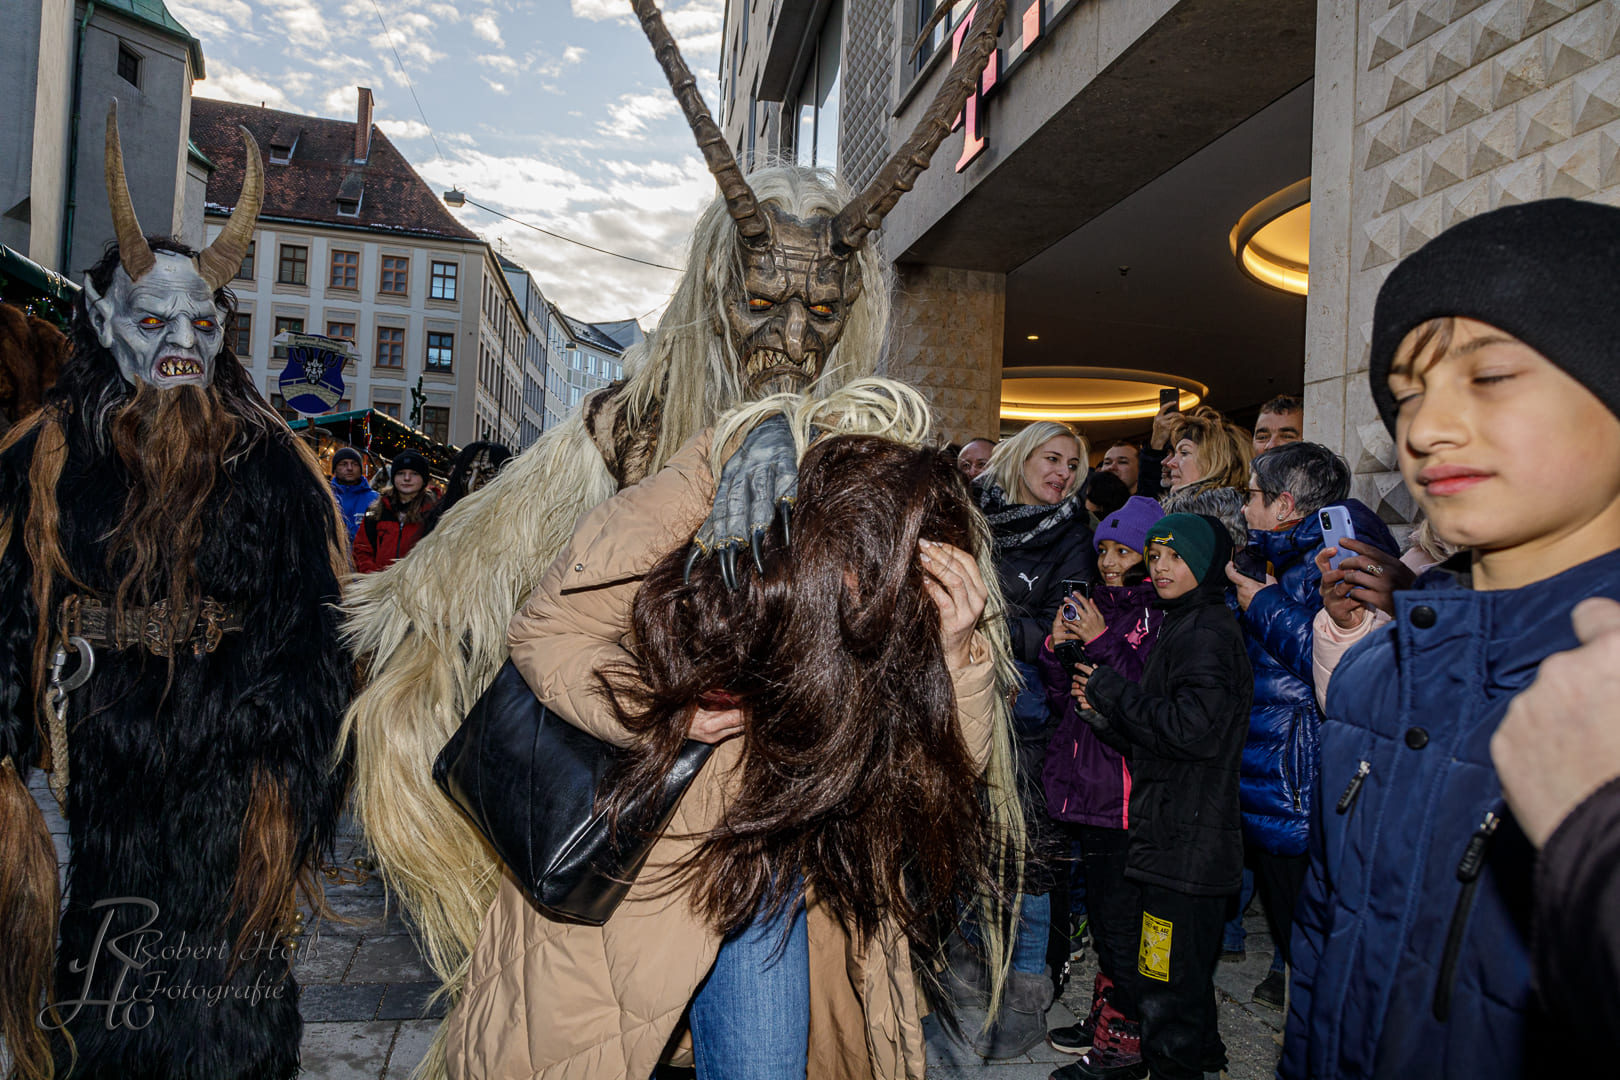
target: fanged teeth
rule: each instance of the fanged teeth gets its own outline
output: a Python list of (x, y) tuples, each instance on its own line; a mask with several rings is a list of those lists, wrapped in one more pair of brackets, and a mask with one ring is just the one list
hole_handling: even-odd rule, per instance
[(170, 358), (161, 361), (158, 370), (160, 375), (167, 377), (182, 377), (202, 374), (202, 367), (196, 360)]
[(785, 367), (798, 369), (808, 374), (813, 374), (816, 369), (818, 354), (814, 352), (806, 353), (802, 361), (795, 362), (784, 353), (778, 350), (766, 349), (759, 349), (750, 354), (746, 367), (746, 374), (751, 378), (759, 375), (770, 369)]

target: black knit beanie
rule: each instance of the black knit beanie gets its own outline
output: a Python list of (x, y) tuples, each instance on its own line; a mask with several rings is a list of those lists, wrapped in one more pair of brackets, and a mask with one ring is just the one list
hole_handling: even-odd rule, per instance
[(348, 460), (363, 466), (363, 460), (358, 450), (352, 447), (346, 446), (338, 449), (333, 455), (332, 461), (333, 467), (342, 462)]
[(407, 449), (394, 457), (391, 463), (390, 477), (396, 476), (400, 470), (409, 470), (418, 473), (426, 482), (430, 477), (430, 466), (425, 456), (414, 450)]
[(1411, 330), (1434, 317), (1467, 317), (1490, 325), (1526, 343), (1587, 388), (1620, 416), (1620, 209), (1566, 198), (1536, 201), (1503, 208), (1468, 219), (1441, 233), (1397, 266), (1380, 289), (1374, 314), (1369, 375), (1373, 399), (1388, 430), (1395, 431), (1396, 406), (1387, 381), (1397, 348)]

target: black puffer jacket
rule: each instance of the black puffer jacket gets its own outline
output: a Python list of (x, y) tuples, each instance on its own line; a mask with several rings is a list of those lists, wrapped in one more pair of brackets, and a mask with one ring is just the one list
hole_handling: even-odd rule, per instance
[(1242, 820), (1239, 799), (1240, 766), (1253, 692), (1253, 678), (1242, 631), (1225, 602), (1225, 568), (1231, 546), (1224, 526), (1214, 529), (1220, 547), (1201, 586), (1181, 598), (1159, 603), (1166, 615), (1138, 686), (1105, 664), (1096, 667), (1086, 693), (1096, 713), (1082, 713), (1102, 735), (1123, 736), (1132, 746), (1128, 877), (1198, 895), (1225, 895), (1240, 891), (1243, 864)]
[(994, 532), (997, 572), (1008, 609), (1009, 632), (1015, 658), (1031, 665), (1037, 664), (1040, 648), (1051, 631), (1053, 620), (1065, 594), (1063, 582), (1068, 579), (1091, 581), (1096, 579), (1096, 557), (1089, 520), (1079, 491), (1049, 509), (1046, 515), (1030, 515), (1034, 507), (1009, 505), (998, 488), (991, 486), (975, 491)]

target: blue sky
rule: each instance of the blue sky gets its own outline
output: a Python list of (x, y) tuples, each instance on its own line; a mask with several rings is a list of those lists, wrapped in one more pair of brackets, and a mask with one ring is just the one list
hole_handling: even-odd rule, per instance
[[(627, 0), (376, 0), (439, 146), (437, 151), (400, 73), (372, 0), (167, 0), (168, 8), (202, 41), (208, 77), (194, 86), (194, 94), (337, 118), (353, 118), (356, 85), (372, 87), (378, 123), (436, 191), (457, 185), (472, 199), (556, 232), (654, 262), (680, 266), (695, 216), (713, 195), (713, 183)], [(572, 316), (597, 321), (657, 314), (674, 286), (677, 274), (595, 254), (469, 207), (455, 212), (463, 222), (531, 270), (546, 295)], [(663, 14), (715, 112), (723, 0), (666, 0)]]

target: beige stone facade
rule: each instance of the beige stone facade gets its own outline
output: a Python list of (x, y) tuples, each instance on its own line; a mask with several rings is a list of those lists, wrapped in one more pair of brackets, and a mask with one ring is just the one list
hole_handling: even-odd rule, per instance
[(1395, 471), (1394, 448), (1374, 409), (1367, 383), (1373, 308), (1379, 288), (1397, 262), (1461, 219), (1498, 207), (1548, 197), (1569, 196), (1620, 205), (1620, 2), (1607, 0), (1320, 0), (1312, 178), (1311, 258), (1305, 377), (1307, 437), (1341, 449), (1357, 474), (1353, 492), (1391, 521), (1409, 520), (1415, 507)]
[(897, 266), (890, 339), (881, 373), (909, 382), (923, 393), (933, 409), (940, 441), (960, 443), (976, 437), (998, 438), (1005, 301), (1005, 274), (930, 266)]

